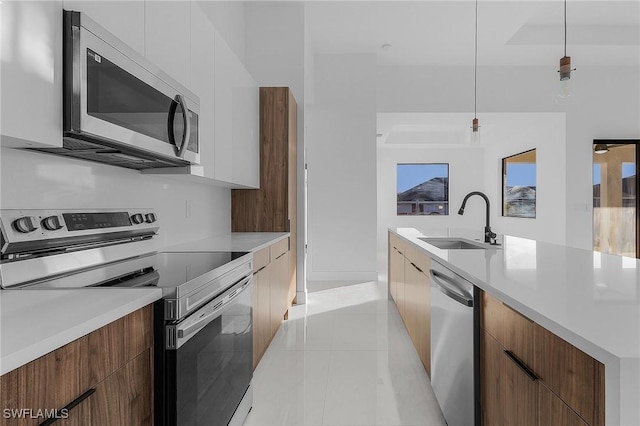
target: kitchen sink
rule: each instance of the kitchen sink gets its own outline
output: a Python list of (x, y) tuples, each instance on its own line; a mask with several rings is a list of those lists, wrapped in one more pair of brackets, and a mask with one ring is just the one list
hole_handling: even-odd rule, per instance
[(419, 237), (419, 239), (425, 242), (441, 249), (487, 249), (491, 247), (495, 248), (497, 246), (491, 246), (488, 244), (482, 243), (460, 238), (424, 237)]

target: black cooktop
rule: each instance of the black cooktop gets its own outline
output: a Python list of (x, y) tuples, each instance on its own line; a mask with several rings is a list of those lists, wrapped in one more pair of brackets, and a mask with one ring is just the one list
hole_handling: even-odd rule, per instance
[(166, 288), (177, 287), (227, 264), (232, 261), (248, 254), (248, 252), (225, 252), (160, 252), (154, 255), (154, 260), (155, 268), (159, 274), (159, 280), (156, 286)]

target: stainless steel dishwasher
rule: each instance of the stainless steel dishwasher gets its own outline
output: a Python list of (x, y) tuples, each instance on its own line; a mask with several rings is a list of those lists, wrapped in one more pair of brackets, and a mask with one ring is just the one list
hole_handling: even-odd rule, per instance
[(431, 296), (431, 381), (434, 392), (447, 422), (448, 426), (469, 426), (475, 424), (475, 386), (474, 365), (475, 359), (474, 346), (474, 286), (467, 280), (433, 260), (430, 273), (432, 279)]

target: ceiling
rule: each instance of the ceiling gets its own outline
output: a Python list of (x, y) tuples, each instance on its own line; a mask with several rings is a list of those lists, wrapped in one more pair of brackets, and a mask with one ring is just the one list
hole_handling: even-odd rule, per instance
[[(474, 36), (475, 2), (450, 0), (440, 1), (306, 1), (308, 30), (312, 47), (316, 53), (371, 53), (377, 55), (378, 64), (384, 66), (474, 66)], [(516, 66), (557, 64), (564, 51), (563, 0), (539, 1), (508, 0), (496, 1), (478, 0), (478, 66)], [(623, 65), (638, 66), (640, 62), (640, 0), (616, 1), (587, 1), (567, 0), (567, 55), (572, 57), (574, 66), (609, 65)], [(384, 44), (392, 45), (387, 50), (381, 49)]]

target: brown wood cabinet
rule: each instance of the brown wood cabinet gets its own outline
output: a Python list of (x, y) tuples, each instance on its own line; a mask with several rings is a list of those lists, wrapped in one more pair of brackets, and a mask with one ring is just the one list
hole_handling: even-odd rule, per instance
[(395, 303), (418, 355), (428, 375), (431, 375), (431, 317), (430, 313), (431, 307), (430, 298), (431, 284), (429, 276), (430, 258), (425, 253), (406, 244), (397, 236), (390, 232), (389, 237), (389, 292)]
[[(0, 405), (4, 413), (5, 409), (31, 409), (34, 417), (38, 410), (58, 410), (61, 415), (63, 407), (84, 395), (88, 396), (68, 411), (68, 418), (59, 420), (60, 425), (105, 425), (124, 424), (151, 425), (153, 421), (152, 413), (153, 391), (152, 369), (153, 343), (153, 308), (149, 305), (8, 373), (0, 377)], [(0, 425), (36, 425), (42, 422), (43, 418), (24, 419), (6, 418), (3, 414), (0, 418)]]
[(296, 291), (297, 239), (297, 103), (288, 87), (261, 87), (260, 92), (260, 189), (254, 190), (236, 189), (232, 190), (232, 232), (290, 232), (290, 258), (288, 264), (288, 280), (287, 293), (289, 306), (295, 302)]
[(254, 263), (253, 324), (253, 363), (255, 369), (283, 320), (287, 318), (289, 305), (289, 254), (290, 256), (288, 237), (254, 253)]
[(488, 294), (481, 291), (480, 381), (482, 414), (484, 425), (501, 426), (513, 426), (581, 425), (604, 426), (604, 366), (596, 360)]

